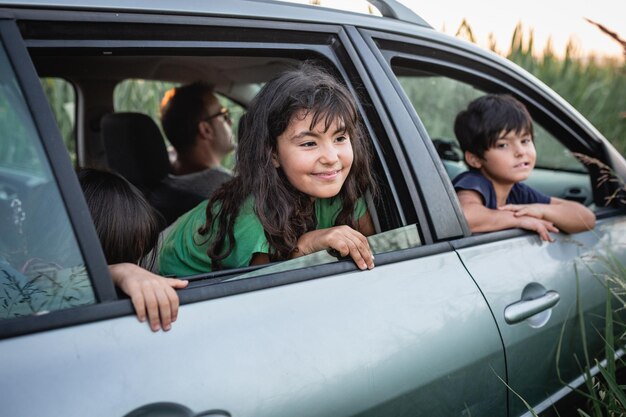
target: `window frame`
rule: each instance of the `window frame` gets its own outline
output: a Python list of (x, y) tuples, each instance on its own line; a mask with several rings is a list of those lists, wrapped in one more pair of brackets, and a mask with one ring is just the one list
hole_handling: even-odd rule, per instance
[[(410, 218), (416, 218), (413, 206), (401, 204), (400, 193), (408, 187), (399, 171), (399, 166), (409, 164), (398, 154), (385, 155), (385, 151), (390, 148), (384, 129), (384, 121), (378, 120), (377, 113), (367, 109), (376, 97), (367, 97), (373, 90), (367, 72), (343, 27), (338, 25), (305, 24), (290, 22), (274, 22), (216, 18), (207, 19), (191, 18), (182, 20), (179, 16), (130, 15), (96, 12), (87, 14), (77, 13), (87, 21), (96, 19), (101, 23), (109, 20), (165, 22), (176, 21), (178, 25), (187, 25), (192, 32), (191, 22), (199, 21), (217, 33), (221, 24), (237, 28), (248, 27), (247, 37), (256, 31), (271, 31), (298, 32), (301, 38), (293, 43), (248, 39), (230, 42), (206, 40), (198, 41), (165, 41), (147, 36), (124, 41), (107, 41), (106, 37), (91, 40), (58, 38), (50, 39), (25, 39), (22, 45), (28, 47), (31, 53), (33, 48), (75, 48), (79, 51), (85, 48), (116, 49), (141, 48), (145, 53), (147, 46), (158, 50), (194, 47), (198, 51), (239, 51), (243, 54), (250, 54), (250, 47), (267, 54), (273, 51), (304, 51), (308, 54), (317, 53), (333, 65), (357, 99), (358, 109), (371, 136), (383, 178), (392, 197), (391, 202), (384, 203), (392, 222), (398, 227), (405, 226)], [(0, 338), (135, 314), (130, 299), (118, 299), (110, 279), (98, 240), (69, 160), (49, 109), (46, 114), (45, 126), (51, 134), (46, 140), (56, 156), (51, 161), (55, 168), (55, 177), (64, 190), (63, 196), (76, 229), (80, 229), (85, 241), (81, 248), (85, 254), (97, 253), (96, 259), (85, 260), (98, 268), (93, 280), (107, 285), (113, 294), (104, 298), (98, 293), (99, 304), (54, 313), (44, 316), (13, 319), (0, 332)], [(210, 279), (200, 281), (178, 292), (181, 304), (207, 300), (266, 288), (336, 275), (358, 270), (351, 260), (341, 260), (335, 263), (288, 271), (220, 284)], [(377, 266), (453, 250), (448, 243), (391, 252), (377, 256)], [(71, 11), (58, 17), (69, 25), (78, 20)], [(29, 65), (34, 77), (34, 69), (28, 53), (24, 47), (20, 58)], [(41, 105), (48, 104), (35, 76), (38, 99)], [(27, 24), (21, 21), (20, 28), (29, 34)], [(12, 21), (14, 37), (20, 33)], [(154, 27), (146, 24), (147, 32), (154, 31)], [(32, 18), (36, 13), (24, 13)], [(290, 39), (284, 35), (279, 39)], [(309, 39), (303, 33), (312, 35)]]
[[(523, 101), (534, 119), (549, 133), (565, 147), (571, 151), (591, 155), (610, 166), (612, 159), (606, 145), (606, 139), (574, 109), (545, 85), (507, 60), (459, 40), (452, 45), (446, 38), (435, 36), (431, 39), (415, 38), (365, 29), (360, 31), (383, 66), (385, 71), (421, 133), (422, 140), (432, 142), (430, 137), (414, 108), (402, 88), (393, 71), (392, 60), (401, 60), (414, 66), (419, 65), (421, 69), (471, 85), (488, 92), (511, 93)], [(604, 197), (614, 191), (611, 186), (605, 183), (602, 187), (593, 187), (593, 201), (601, 208)], [(599, 175), (597, 168), (590, 166), (588, 170), (592, 181), (596, 181)], [(459, 205), (457, 197), (453, 195), (454, 204)], [(435, 153), (434, 158), (441, 162), (439, 156)], [(622, 167), (617, 167), (618, 174)]]

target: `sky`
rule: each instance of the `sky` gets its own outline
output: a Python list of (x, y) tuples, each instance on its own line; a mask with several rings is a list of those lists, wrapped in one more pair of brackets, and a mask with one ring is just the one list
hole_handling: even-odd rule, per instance
[(536, 45), (542, 50), (551, 37), (555, 52), (562, 54), (569, 38), (573, 39), (581, 55), (595, 54), (622, 57), (623, 51), (620, 44), (583, 19), (588, 18), (605, 26), (618, 34), (622, 39), (626, 39), (626, 0), (542, 0), (510, 1), (485, 0), (475, 1), (443, 0), (428, 1), (418, 0), (401, 0), (401, 2), (416, 12), (434, 28), (454, 35), (464, 17), (468, 22), (480, 46), (486, 46), (489, 33), (493, 33), (499, 50), (507, 51), (516, 23), (522, 22), (526, 34), (532, 27)]
[[(498, 50), (503, 53), (507, 51), (514, 29), (519, 21), (523, 24), (525, 39), (532, 28), (537, 50), (542, 51), (550, 37), (554, 51), (558, 56), (563, 54), (568, 40), (572, 38), (581, 56), (593, 55), (623, 58), (623, 52), (620, 44), (583, 19), (588, 18), (608, 27), (626, 41), (626, 0), (528, 0), (522, 1), (482, 0), (471, 1), (463, 0), (398, 0), (413, 10), (436, 29), (454, 35), (463, 19), (467, 20), (479, 45), (487, 48), (489, 34), (493, 32)], [(367, 3), (363, 0), (319, 0), (323, 6), (332, 6), (349, 10), (362, 11), (367, 10)], [(309, 0), (290, 0), (308, 4)]]

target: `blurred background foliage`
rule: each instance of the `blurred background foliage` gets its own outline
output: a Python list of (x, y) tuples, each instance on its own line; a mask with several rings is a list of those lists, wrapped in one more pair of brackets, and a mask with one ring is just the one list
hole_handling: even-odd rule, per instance
[[(580, 56), (573, 41), (569, 41), (564, 52), (557, 53), (550, 42), (543, 46), (535, 45), (532, 29), (526, 33), (520, 22), (513, 31), (508, 52), (500, 54), (496, 49), (495, 38), (490, 43), (490, 49), (496, 52), (517, 64), (538, 78), (558, 93), (592, 123), (622, 154), (626, 156), (626, 61), (617, 59), (592, 56)], [(457, 31), (456, 35), (476, 44), (470, 25), (464, 20)]]

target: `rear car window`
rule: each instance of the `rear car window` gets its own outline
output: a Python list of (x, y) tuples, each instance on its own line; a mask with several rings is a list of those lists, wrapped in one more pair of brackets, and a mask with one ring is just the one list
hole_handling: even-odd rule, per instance
[[(181, 83), (175, 83), (155, 80), (135, 79), (127, 79), (118, 84), (115, 88), (114, 93), (114, 108), (115, 112), (137, 112), (146, 114), (154, 120), (159, 128), (168, 145), (168, 151), (171, 156), (175, 152), (162, 129), (160, 121), (160, 109), (163, 99), (170, 90), (179, 86)], [(244, 107), (232, 100), (216, 92), (214, 93), (219, 100), (221, 105), (227, 108), (232, 119), (232, 132), (236, 139), (239, 120), (245, 111)], [(222, 165), (227, 168), (232, 169), (234, 165), (234, 153), (230, 153), (222, 162)]]
[[(399, 82), (421, 119), (444, 160), (446, 159), (445, 151), (449, 151), (447, 147), (442, 150), (443, 143), (450, 144), (455, 150), (454, 154), (458, 154), (460, 149), (454, 133), (454, 122), (457, 114), (466, 108), (469, 102), (487, 93), (468, 84), (443, 76), (420, 72), (413, 75), (401, 75), (397, 77)], [(549, 169), (571, 171), (583, 173), (587, 172), (583, 165), (553, 136), (534, 121), (534, 139), (537, 150), (537, 167)], [(457, 160), (456, 155), (452, 159)]]

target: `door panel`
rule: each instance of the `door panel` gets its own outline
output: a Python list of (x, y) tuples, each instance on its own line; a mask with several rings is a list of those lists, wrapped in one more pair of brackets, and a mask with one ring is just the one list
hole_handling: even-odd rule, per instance
[(87, 416), (121, 416), (143, 405), (161, 401), (175, 402), (197, 412), (215, 408), (226, 410), (234, 416), (350, 416), (411, 415), (438, 416), (505, 415), (506, 390), (495, 374), (504, 377), (504, 361), (501, 342), (493, 318), (480, 292), (464, 270), (455, 253), (451, 252), (380, 266), (370, 271), (349, 273), (182, 306), (172, 332), (155, 334), (129, 317), (0, 341), (0, 355), (3, 359), (3, 379), (10, 382), (0, 392), (0, 400), (7, 415)]
[[(622, 261), (626, 260), (626, 221), (623, 217), (600, 220), (593, 231), (571, 235), (563, 234), (555, 235), (556, 241), (552, 243), (541, 242), (537, 236), (531, 235), (465, 248), (458, 250), (461, 260), (482, 290), (494, 313), (504, 341), (508, 367), (509, 385), (539, 412), (549, 404), (537, 405), (564, 387), (558, 376), (556, 359), (560, 337), (562, 331), (559, 368), (563, 381), (570, 382), (582, 373), (574, 357), (584, 364), (583, 344), (581, 339), (579, 316), (577, 312), (577, 296), (584, 312), (587, 338), (587, 347), (591, 355), (601, 354), (603, 345), (596, 329), (602, 332), (606, 297), (606, 291), (602, 276), (598, 275), (607, 269), (602, 257), (612, 254)], [(507, 307), (519, 301), (526, 287), (532, 284), (536, 288), (527, 290), (526, 298), (536, 298), (547, 291), (557, 292), (560, 298), (554, 307), (518, 323), (506, 323), (504, 312)], [(509, 393), (510, 415), (515, 416), (525, 413), (526, 408), (516, 395)]]

